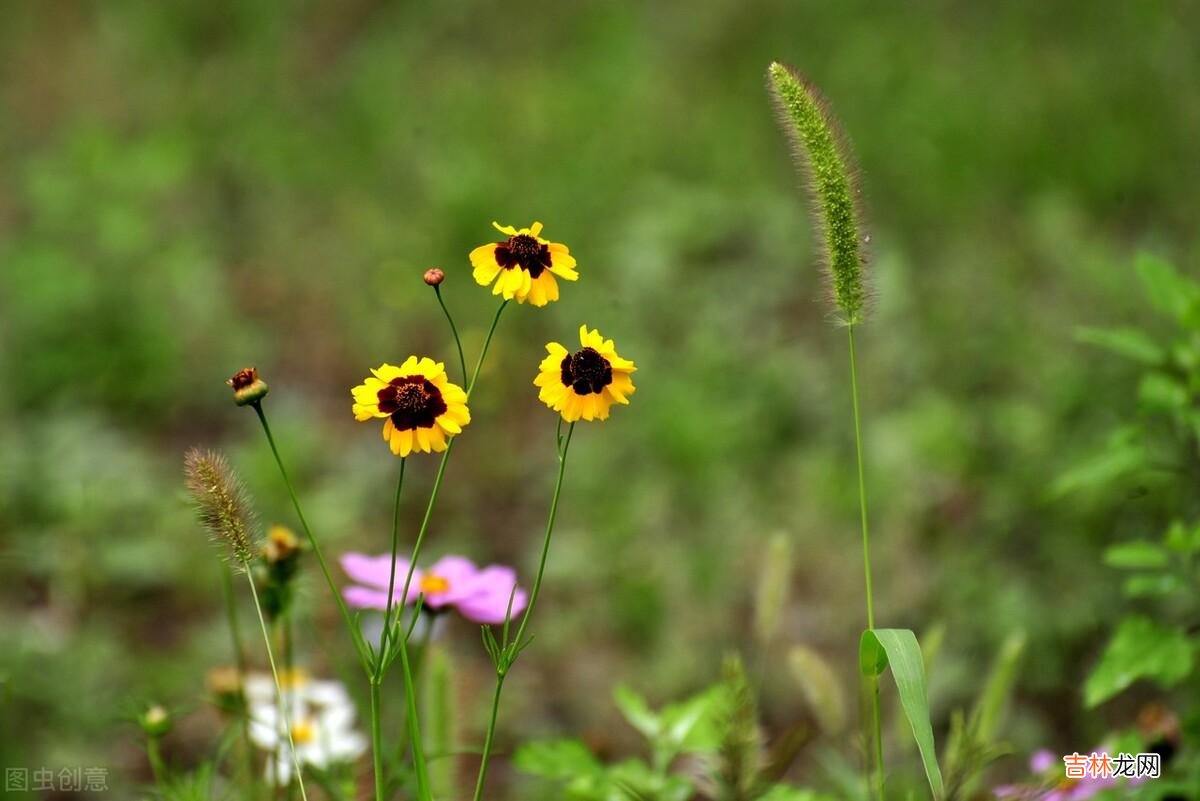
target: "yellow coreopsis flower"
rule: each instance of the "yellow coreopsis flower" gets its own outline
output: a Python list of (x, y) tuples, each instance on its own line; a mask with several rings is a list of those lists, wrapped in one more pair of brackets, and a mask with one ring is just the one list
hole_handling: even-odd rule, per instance
[(493, 294), (523, 303), (527, 300), (534, 306), (543, 306), (559, 297), (558, 285), (555, 276), (571, 281), (577, 280), (576, 261), (570, 254), (567, 246), (540, 238), (543, 224), (535, 221), (529, 228), (518, 229), (493, 222), (495, 228), (509, 238), (505, 241), (482, 245), (472, 250), (469, 257), (473, 267), (473, 278), (482, 286), (493, 284)]
[(384, 418), (383, 437), (394, 453), (404, 458), (412, 452), (440, 452), (445, 450), (449, 438), (459, 433), (471, 421), (465, 390), (449, 381), (443, 364), (426, 357), (411, 356), (399, 366), (384, 364), (372, 371), (373, 375), (352, 389), (354, 416), (359, 421)]
[(585, 324), (579, 330), (581, 348), (573, 353), (557, 342), (547, 343), (548, 356), (542, 361), (534, 384), (539, 387), (539, 399), (568, 422), (580, 420), (607, 419), (612, 403), (628, 404), (628, 398), (636, 391), (630, 375), (637, 370), (634, 362), (618, 356), (613, 340), (605, 340), (597, 329), (589, 331)]

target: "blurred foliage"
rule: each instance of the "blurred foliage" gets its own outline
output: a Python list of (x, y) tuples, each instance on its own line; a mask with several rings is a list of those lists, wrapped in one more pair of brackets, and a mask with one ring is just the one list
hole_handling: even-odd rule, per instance
[[(1160, 692), (1144, 684), (1085, 716), (1081, 683), (1126, 604), (1099, 553), (1112, 543), (1153, 539), (1174, 520), (1200, 520), (1196, 482), (1130, 468), (1133, 433), (1115, 427), (1160, 408), (1154, 425), (1191, 426), (1196, 394), (1174, 365), (1135, 385), (1142, 368), (1071, 339), (1080, 324), (1144, 330), (1116, 346), (1145, 360), (1174, 351), (1138, 295), (1130, 255), (1147, 248), (1192, 272), (1200, 243), (1198, 7), (1191, 3), (795, 3), (788, 0), (546, 3), (198, 2), (50, 0), (7, 7), (0, 29), (0, 712), (5, 765), (108, 765), (116, 792), (149, 778), (132, 718), (151, 699), (201, 709), (203, 671), (231, 659), (220, 607), (220, 568), (188, 512), (179, 484), (182, 450), (197, 442), (223, 447), (249, 482), (266, 520), (296, 524), (250, 412), (232, 407), (222, 380), (254, 363), (271, 383), (273, 420), (316, 529), (331, 548), (385, 549), (395, 462), (372, 433), (350, 419), (348, 390), (368, 366), (420, 351), (454, 361), (451, 342), (420, 274), (434, 263), (446, 269), (445, 294), (473, 351), (489, 323), (493, 299), (471, 283), (466, 253), (493, 235), (488, 223), (541, 221), (579, 257), (581, 277), (550, 310), (516, 309), (504, 322), (473, 405), (477, 421), (456, 451), (430, 542), (433, 556), (452, 550), (532, 569), (551, 478), (553, 423), (530, 388), (543, 341), (566, 338), (583, 319), (614, 337), (641, 368), (634, 404), (576, 437), (536, 644), (511, 679), (492, 778), (497, 797), (535, 797), (504, 759), (524, 739), (577, 732), (602, 755), (634, 754), (638, 745), (606, 702), (614, 679), (635, 682), (652, 700), (686, 696), (709, 684), (728, 648), (754, 645), (753, 607), (766, 540), (784, 530), (798, 555), (776, 639), (803, 643), (852, 676), (861, 609), (850, 425), (841, 336), (827, 324), (808, 222), (762, 89), (765, 64), (778, 57), (808, 74), (832, 101), (854, 146), (868, 207), (875, 309), (859, 338), (881, 625), (946, 629), (929, 693), (940, 743), (952, 710), (970, 702), (987, 658), (1017, 628), (1030, 637), (1008, 731), (1016, 751), (1082, 748)], [(449, 627), (467, 744), (476, 744), (485, 717), (487, 662), (469, 626)], [(332, 610), (310, 574), (295, 603), (309, 621), (299, 648), (323, 672), (349, 669)], [(779, 648), (763, 655), (762, 727), (778, 735), (805, 706)], [(199, 711), (164, 741), (168, 762), (189, 765), (210, 747), (217, 724)], [(414, 464), (403, 514), (415, 525), (433, 465)], [(1056, 479), (1093, 456), (1111, 434), (1101, 481)], [(838, 772), (815, 752), (796, 762), (793, 777)], [(1176, 289), (1163, 284), (1156, 303), (1170, 313)]]

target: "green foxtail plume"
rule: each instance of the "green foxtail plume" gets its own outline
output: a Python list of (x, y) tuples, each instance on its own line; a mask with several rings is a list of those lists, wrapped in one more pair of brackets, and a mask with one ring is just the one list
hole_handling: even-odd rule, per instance
[(865, 259), (862, 252), (861, 228), (855, 201), (857, 193), (854, 182), (852, 163), (836, 123), (825, 102), (813, 85), (793, 70), (774, 61), (768, 69), (768, 85), (778, 111), (782, 128), (792, 142), (798, 166), (812, 201), (815, 215), (824, 239), (822, 255), (832, 288), (835, 303), (850, 325), (862, 322), (867, 298), (864, 277)]
[(215, 539), (226, 543), (240, 565), (248, 564), (257, 550), (255, 540), (255, 519), (248, 495), (241, 481), (221, 454), (192, 448), (185, 456), (185, 469), (186, 485), (195, 502), (199, 520)]

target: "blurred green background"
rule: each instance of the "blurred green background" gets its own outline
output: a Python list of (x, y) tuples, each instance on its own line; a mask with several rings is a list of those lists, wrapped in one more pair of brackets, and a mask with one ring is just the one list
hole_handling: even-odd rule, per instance
[[(598, 327), (640, 366), (633, 405), (576, 432), (536, 642), (510, 679), (492, 785), (498, 798), (534, 792), (504, 759), (522, 739), (572, 733), (619, 757), (636, 742), (610, 703), (610, 686), (622, 680), (660, 703), (714, 681), (724, 652), (752, 646), (748, 622), (768, 540), (783, 531), (798, 557), (776, 650), (765, 655), (765, 725), (782, 726), (802, 705), (779, 658), (788, 643), (811, 644), (851, 683), (863, 615), (844, 334), (829, 322), (806, 209), (762, 85), (769, 60), (789, 61), (823, 87), (855, 147), (870, 224), (875, 313), (859, 336), (880, 623), (948, 632), (930, 689), (940, 734), (949, 710), (972, 699), (981, 671), (1007, 633), (1023, 628), (1031, 639), (1007, 733), (1019, 754), (1040, 745), (1073, 751), (1132, 714), (1132, 701), (1082, 715), (1078, 688), (1122, 602), (1098, 555), (1104, 543), (1161, 527), (1174, 499), (1132, 483), (1113, 492), (1058, 498), (1048, 488), (1134, 406), (1133, 367), (1074, 343), (1073, 327), (1148, 320), (1129, 265), (1146, 248), (1191, 269), (1199, 246), (1200, 10), (1194, 2), (842, 3), (728, 0), (653, 3), (93, 2), (7, 4), (0, 32), (0, 765), (109, 765), (114, 789), (149, 778), (131, 717), (148, 699), (195, 711), (169, 740), (169, 757), (183, 765), (210, 747), (215, 720), (202, 714), (205, 670), (231, 661), (221, 615), (218, 560), (190, 515), (180, 482), (182, 451), (198, 443), (225, 448), (252, 488), (265, 520), (296, 524), (251, 412), (233, 407), (224, 379), (254, 363), (273, 387), (267, 404), (315, 528), (330, 551), (386, 549), (396, 459), (349, 411), (349, 388), (380, 362), (426, 352), (455, 365), (453, 345), (421, 272), (438, 264), (472, 361), (495, 304), (470, 278), (467, 251), (495, 237), (489, 223), (545, 222), (547, 237), (570, 244), (583, 276), (550, 308), (507, 311), (473, 404), (474, 421), (454, 452), (429, 549), (514, 564), (531, 578), (552, 483), (554, 421), (530, 385), (547, 339), (570, 340), (581, 321)], [(318, 673), (353, 676), (350, 650), (316, 574), (305, 575), (301, 652)], [(491, 670), (472, 626), (458, 621), (445, 634), (455, 663), (464, 744), (480, 741)], [(412, 536), (437, 460), (413, 460), (403, 516)]]

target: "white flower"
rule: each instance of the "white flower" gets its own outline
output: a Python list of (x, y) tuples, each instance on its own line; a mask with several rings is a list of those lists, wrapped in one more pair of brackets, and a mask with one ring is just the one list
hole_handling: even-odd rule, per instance
[[(301, 670), (280, 676), (297, 759), (302, 764), (322, 768), (332, 763), (351, 762), (364, 753), (369, 745), (366, 738), (354, 729), (355, 708), (344, 686), (337, 681), (314, 680)], [(273, 753), (267, 762), (266, 778), (269, 783), (289, 784), (295, 768), (278, 707), (274, 682), (269, 674), (251, 674), (246, 677), (244, 688), (250, 720), (250, 738), (258, 747)]]

